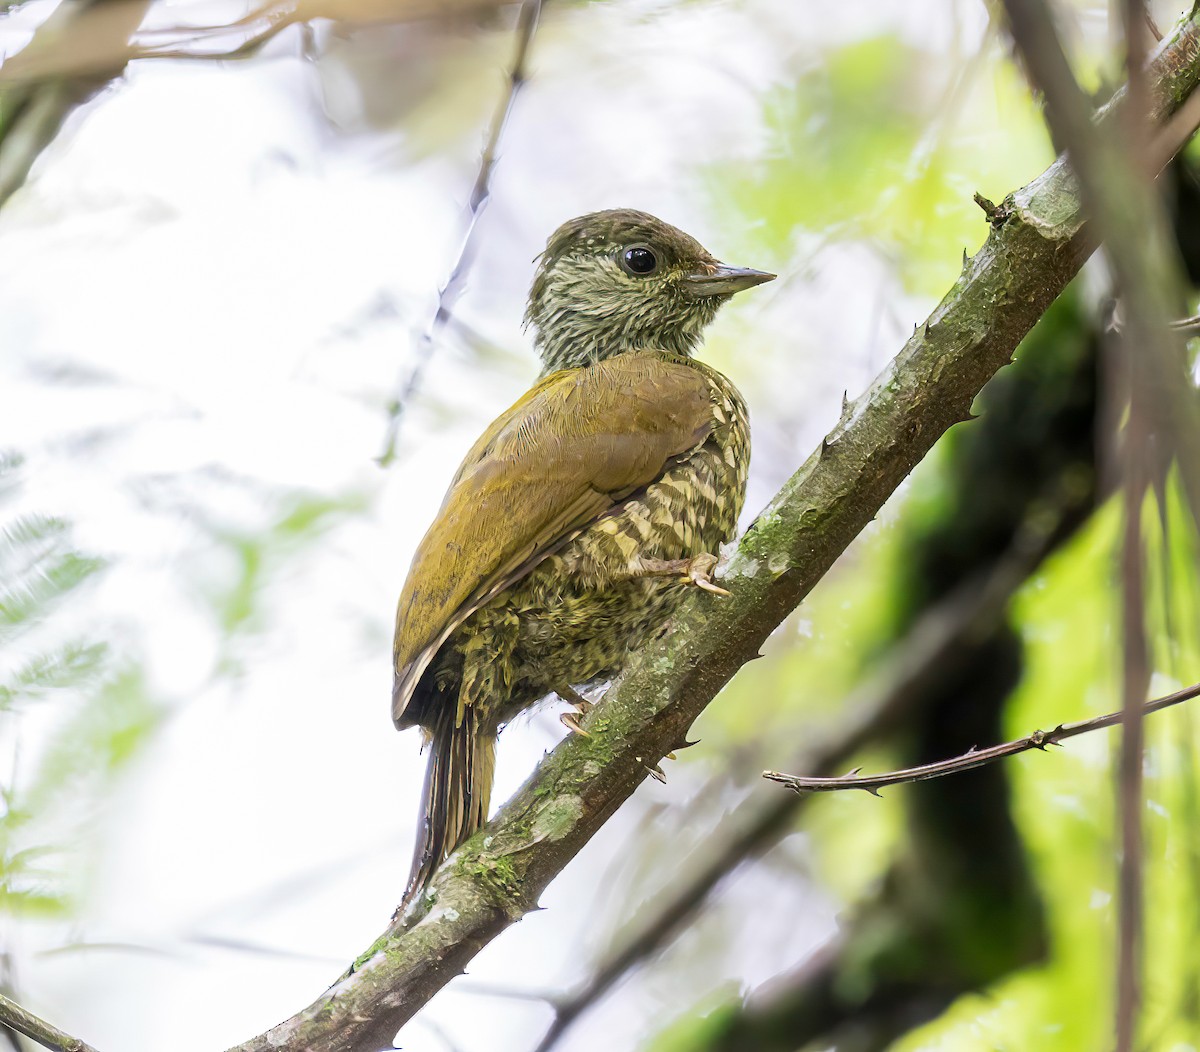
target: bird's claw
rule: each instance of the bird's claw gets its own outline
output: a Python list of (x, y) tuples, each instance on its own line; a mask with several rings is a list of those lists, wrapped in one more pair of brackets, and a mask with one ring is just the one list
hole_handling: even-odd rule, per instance
[(574, 712), (561, 713), (559, 718), (561, 723), (569, 729), (572, 733), (587, 737), (591, 737), (590, 733), (583, 728), (581, 724), (581, 715)]
[(731, 593), (714, 582), (712, 576), (718, 561), (716, 555), (705, 553), (694, 557), (687, 563), (686, 578), (690, 583), (703, 590), (715, 595), (729, 597)]
[(563, 686), (556, 691), (560, 698), (568, 704), (574, 711), (560, 714), (560, 722), (574, 733), (586, 737), (591, 737), (590, 733), (583, 729), (580, 721), (593, 710), (594, 705), (570, 686)]
[(716, 595), (729, 596), (730, 592), (713, 582), (713, 574), (718, 562), (717, 556), (709, 553), (703, 553), (688, 559), (665, 560), (646, 558), (641, 559), (638, 568), (633, 572), (634, 576), (653, 577), (662, 577), (680, 575), (684, 582)]

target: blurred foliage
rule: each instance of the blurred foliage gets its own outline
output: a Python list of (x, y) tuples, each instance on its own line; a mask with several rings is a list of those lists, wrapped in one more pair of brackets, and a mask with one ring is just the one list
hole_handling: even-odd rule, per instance
[(271, 624), (273, 585), (283, 575), (292, 574), (307, 552), (341, 522), (367, 511), (368, 497), (357, 490), (329, 497), (298, 488), (276, 489), (254, 485), (254, 497), (262, 513), (253, 524), (233, 524), (216, 520), (196, 508), (192, 520), (200, 524), (222, 568), (215, 574), (207, 564), (195, 584), (214, 615), (220, 654), (213, 674), (220, 676), (241, 675), (246, 659), (252, 655), (254, 642)]
[[(1015, 815), (1048, 907), (1051, 954), (1046, 964), (1002, 980), (985, 997), (967, 997), (936, 1023), (898, 1044), (902, 1052), (931, 1049), (973, 1052), (1000, 1047), (1034, 1047), (1051, 1052), (1103, 1047), (1111, 1041), (1112, 1013), (1093, 1009), (1110, 1003), (1115, 984), (1116, 899), (1115, 734), (1080, 740), (1046, 758), (1032, 753), (1011, 764)], [(1007, 737), (1119, 708), (1121, 653), (1119, 562), (1121, 530), (1119, 502), (1109, 501), (1079, 538), (1055, 555), (1023, 590), (1015, 607), (1025, 657), (1021, 686), (1006, 707)], [(1199, 730), (1193, 712), (1185, 706), (1148, 718), (1145, 768), (1146, 904), (1144, 999), (1140, 1046), (1150, 1052), (1177, 1052), (1200, 1039), (1200, 967), (1192, 942), (1200, 920)], [(1148, 579), (1145, 615), (1154, 671), (1151, 694), (1164, 694), (1200, 678), (1200, 642), (1195, 631), (1200, 604), (1196, 528), (1176, 474), (1171, 472), (1142, 512)], [(1199, 202), (1193, 163), (1175, 166), (1167, 179), (1176, 194), (1178, 239), (1192, 280), (1200, 272), (1193, 219)], [(983, 505), (996, 498), (990, 485), (978, 498)]]
[[(1053, 159), (1042, 126), (1023, 82), (1008, 65), (985, 62), (983, 53), (948, 63), (897, 37), (888, 35), (858, 41), (825, 52), (820, 63), (765, 97), (765, 120), (773, 149), (754, 164), (716, 165), (709, 177), (713, 198), (737, 209), (780, 259), (788, 258), (799, 232), (813, 235), (819, 244), (863, 240), (886, 260), (910, 292), (940, 296), (957, 275), (964, 247), (973, 250), (982, 238), (981, 213), (971, 198), (974, 190), (998, 199)], [(997, 112), (1004, 114), (1003, 147), (989, 141)], [(983, 48), (995, 46), (988, 36)]]
[[(1056, 1052), (1105, 1047), (1111, 1038), (1112, 1014), (1105, 1009), (1114, 985), (1113, 953), (1116, 925), (1114, 774), (1115, 735), (1082, 738), (1048, 754), (1028, 754), (1011, 763), (1015, 813), (1047, 901), (1052, 953), (1045, 965), (1012, 976), (981, 996), (966, 997), (937, 1022), (897, 1044), (898, 1052), (982, 1052), (1000, 1048), (1034, 1048)], [(1200, 735), (1193, 712), (1184, 707), (1148, 719), (1146, 772), (1147, 860), (1146, 1005), (1142, 1047), (1150, 1052), (1177, 1052), (1200, 1036), (1200, 973), (1194, 947), (1200, 899), (1200, 826), (1196, 821), (1197, 748)], [(1005, 716), (1011, 736), (1119, 708), (1115, 570), (1120, 528), (1118, 508), (1110, 503), (1078, 540), (1052, 559), (1021, 593), (1016, 608), (1026, 653), (1024, 678)], [(1184, 559), (1188, 571), (1170, 580), (1177, 624), (1194, 624), (1196, 589), (1194, 535), (1181, 528), (1170, 535), (1171, 560)], [(1152, 690), (1161, 694), (1200, 676), (1200, 656), (1193, 632), (1179, 635), (1186, 654), (1165, 659), (1168, 644), (1160, 623), (1154, 635), (1161, 670), (1174, 666), (1175, 675), (1157, 674)], [(1150, 531), (1150, 566), (1163, 551), (1163, 536)], [(1153, 580), (1160, 595), (1165, 578), (1158, 573)]]
[[(107, 641), (64, 635), (55, 618), (65, 603), (85, 601), (85, 591), (106, 566), (102, 559), (75, 549), (69, 525), (57, 517), (10, 511), (0, 523), (0, 636), (6, 662), (0, 669), (0, 724), (5, 726), (7, 778), (0, 774), (0, 912), (31, 917), (65, 917), (87, 882), (78, 865), (81, 849), (80, 832), (95, 816), (94, 800), (105, 783), (120, 774), (148, 741), (160, 718), (160, 708), (149, 698), (137, 672), (113, 659)], [(22, 750), (21, 721), (31, 710), (48, 707), (53, 728), (38, 754), (28, 757)], [(23, 459), (14, 453), (0, 454), (0, 515), (13, 503), (19, 488)]]

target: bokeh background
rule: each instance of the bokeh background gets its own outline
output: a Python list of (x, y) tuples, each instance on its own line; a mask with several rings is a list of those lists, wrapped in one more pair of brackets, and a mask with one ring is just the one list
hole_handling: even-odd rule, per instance
[[(1054, 157), (1038, 108), (985, 4), (966, 0), (547, 0), (476, 233), (466, 284), (422, 367), (422, 341), (458, 252), (486, 129), (506, 91), (518, 10), (510, 3), (307, 2), (259, 48), (238, 49), (272, 22), (241, 1), (150, 2), (123, 74), (73, 110), (0, 214), (0, 981), (27, 1006), (104, 1050), (214, 1050), (248, 1037), (307, 1005), (382, 929), (406, 881), (423, 760), (415, 734), (396, 735), (389, 721), (391, 617), (410, 556), (468, 444), (537, 372), (520, 320), (536, 253), (561, 220), (605, 206), (642, 207), (690, 231), (725, 261), (779, 272), (780, 279), (725, 308), (703, 352), (746, 393), (755, 431), (747, 523), (943, 295), (988, 230), (971, 194), (997, 199), (1036, 176)], [(723, 834), (722, 820), (744, 799), (784, 791), (759, 779), (762, 768), (786, 766), (814, 728), (837, 727), (839, 704), (885, 645), (907, 593), (902, 537), (944, 512), (947, 452), (939, 448), (768, 647), (712, 705), (663, 785), (649, 780), (542, 898), (544, 908), (498, 939), (402, 1033), (404, 1049), (502, 1052), (532, 1048), (552, 1015), (546, 999), (573, 986)], [(636, 971), (563, 1039), (567, 1050), (686, 1047), (707, 1017), (821, 947), (875, 889), (905, 833), (902, 790), (821, 798), (765, 857), (737, 869), (682, 938)], [(1010, 762), (1014, 812), (1045, 902), (1049, 957), (956, 1004), (899, 1049), (1099, 1049), (1107, 1039), (1114, 921), (1113, 738), (1096, 735)], [(1104, 504), (1020, 591), (1012, 611), (1026, 662), (1003, 724), (1013, 735), (1119, 707), (1115, 508)], [(1194, 721), (1179, 710), (1149, 723), (1150, 959), (1145, 1048), (1198, 1049), (1200, 833)], [(1154, 548), (1156, 693), (1196, 678), (1195, 575), (1190, 540), (1176, 530)], [(1067, 4), (1062, 26), (1089, 89), (1115, 81), (1107, 3)], [(502, 738), (497, 800), (504, 800), (563, 731), (552, 708), (516, 723)], [(0, 56), (10, 60), (56, 15), (53, 0), (0, 4)], [(420, 367), (420, 384), (404, 404), (394, 463), (380, 467), (389, 403)], [(862, 760), (878, 770), (895, 757), (885, 746)], [(1181, 12), (1166, 2), (1155, 7), (1164, 26)]]

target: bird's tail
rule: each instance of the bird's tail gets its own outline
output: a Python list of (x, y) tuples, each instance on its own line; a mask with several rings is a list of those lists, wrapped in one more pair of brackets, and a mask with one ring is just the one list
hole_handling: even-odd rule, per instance
[(432, 732), (421, 803), (421, 830), (418, 835), (411, 874), (401, 910), (427, 886), (440, 863), (458, 846), (486, 823), (494, 774), (496, 733), (481, 731), (473, 706), (466, 706), (461, 724), (455, 721), (455, 706), (447, 704), (444, 718), (439, 719)]

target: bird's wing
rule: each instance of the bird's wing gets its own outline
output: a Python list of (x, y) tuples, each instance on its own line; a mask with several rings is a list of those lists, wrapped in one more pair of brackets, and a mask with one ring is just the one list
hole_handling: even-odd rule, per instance
[(399, 727), (411, 724), (402, 717), (415, 688), (439, 648), (462, 621), (496, 594), (512, 585), (584, 527), (601, 517), (633, 492), (660, 477), (670, 460), (703, 442), (712, 427), (711, 397), (706, 379), (697, 369), (649, 355), (625, 354), (582, 369), (567, 370), (547, 376), (490, 426), (466, 457), (445, 498), (438, 515), (416, 551), (398, 606), (394, 647), (393, 717)]

